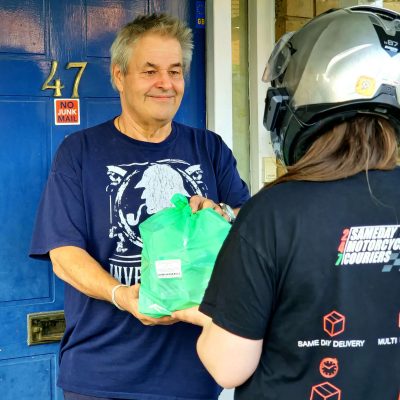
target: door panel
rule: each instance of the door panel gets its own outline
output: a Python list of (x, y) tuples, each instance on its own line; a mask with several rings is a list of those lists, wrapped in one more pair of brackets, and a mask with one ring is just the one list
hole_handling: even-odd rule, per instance
[(1, 74), (0, 87), (0, 96), (6, 95), (21, 96), (30, 96), (34, 93), (35, 98), (40, 97), (45, 97), (49, 95), (48, 93), (40, 91), (41, 84), (43, 83), (50, 69), (50, 62), (38, 59), (36, 60), (33, 59), (38, 57), (31, 56), (33, 60), (28, 60), (25, 55), (19, 57), (11, 58), (9, 54), (0, 53), (0, 70)]
[[(0, 11), (0, 164), (0, 222), (0, 400), (62, 400), (62, 394), (56, 387), (58, 343), (27, 346), (27, 314), (63, 309), (63, 283), (53, 275), (50, 263), (31, 259), (27, 257), (36, 210), (54, 153), (64, 137), (74, 131), (103, 122), (121, 112), (118, 96), (111, 86), (109, 76), (109, 48), (117, 30), (140, 13), (155, 11), (170, 12), (186, 20), (195, 31), (195, 54), (183, 104), (176, 119), (200, 127), (205, 127), (205, 110), (204, 29), (195, 28), (193, 13), (199, 1), (97, 0), (2, 0)], [(50, 84), (60, 78), (62, 98), (70, 98), (77, 73), (77, 68), (66, 69), (68, 62), (87, 62), (78, 90), (81, 109), (81, 126), (54, 126), (54, 90), (40, 90), (48, 77), (54, 60), (58, 62), (57, 70)]]
[[(22, 103), (14, 99), (0, 98), (0, 114), (2, 118), (3, 136), (1, 141), (0, 152), (1, 167), (0, 174), (0, 205), (0, 236), (2, 240), (0, 250), (0, 302), (14, 302), (30, 299), (34, 301), (49, 297), (50, 290), (47, 270), (43, 268), (33, 268), (34, 262), (27, 258), (28, 249), (35, 210), (47, 175), (48, 153), (47, 137), (42, 133), (46, 131), (46, 121), (47, 105), (44, 99), (26, 100)], [(26, 284), (21, 286), (22, 276)], [(22, 272), (18, 266), (23, 266)]]
[(197, 18), (199, 10), (205, 10), (205, 1), (158, 0), (149, 0), (149, 12), (164, 12), (178, 17), (186, 22), (192, 30), (194, 42), (194, 48), (190, 72), (186, 79), (185, 93), (182, 104), (175, 118), (178, 121), (192, 126), (201, 127), (206, 127), (206, 115), (205, 111), (206, 107), (205, 80), (205, 25), (197, 25)]
[(114, 116), (118, 115), (120, 112), (120, 105), (119, 100), (115, 99), (113, 102), (108, 99), (91, 99), (86, 102), (86, 108), (85, 117), (89, 126), (93, 126), (102, 122), (104, 122), (104, 115), (108, 114)]
[(116, 32), (124, 25), (135, 18), (139, 14), (147, 13), (148, 9), (148, 2), (128, 1), (122, 0), (106, 1), (100, 2), (96, 0), (88, 0), (86, 8), (87, 22), (87, 57), (109, 57), (109, 50), (114, 39)]
[[(43, 356), (36, 356), (33, 360), (29, 357), (0, 361), (0, 368), (1, 384), (5, 389), (4, 398), (9, 399), (50, 399), (55, 398), (53, 394), (57, 391), (55, 383), (54, 373), (56, 360), (54, 355), (47, 355)], [(26, 384), (26, 376), (34, 376), (35, 380), (34, 384)]]
[(28, 53), (33, 54), (45, 54), (46, 44), (45, 40), (46, 36), (46, 20), (45, 16), (46, 12), (45, 3), (39, 0), (27, 0), (18, 2), (13, 0), (2, 0), (0, 12), (0, 19), (2, 22), (0, 25), (0, 34), (1, 52), (20, 54)]

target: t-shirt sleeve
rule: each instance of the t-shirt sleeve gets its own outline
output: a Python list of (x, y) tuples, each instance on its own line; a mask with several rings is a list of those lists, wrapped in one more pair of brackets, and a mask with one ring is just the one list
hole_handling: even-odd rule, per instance
[(274, 274), (265, 257), (259, 254), (240, 231), (235, 223), (218, 256), (213, 273), (201, 305), (200, 310), (212, 318), (215, 324), (237, 335), (256, 340), (263, 338), (270, 318), (274, 296)]
[(215, 166), (219, 199), (219, 201), (227, 204), (234, 208), (242, 206), (250, 197), (248, 188), (245, 182), (240, 177), (237, 168), (237, 162), (228, 146), (223, 142), (222, 138), (217, 135), (214, 135), (218, 138), (218, 142), (216, 146), (215, 162)]
[(54, 161), (39, 205), (31, 243), (29, 255), (35, 258), (43, 258), (47, 259), (49, 251), (55, 248), (63, 246), (74, 246), (86, 248), (86, 231), (84, 207), (81, 180), (79, 170), (79, 163), (76, 159), (76, 155), (80, 151), (75, 152), (71, 151), (71, 146), (64, 142), (60, 147), (57, 153)]

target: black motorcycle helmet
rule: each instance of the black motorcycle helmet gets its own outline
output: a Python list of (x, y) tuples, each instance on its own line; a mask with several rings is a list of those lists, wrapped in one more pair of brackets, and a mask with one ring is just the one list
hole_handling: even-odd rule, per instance
[(338, 123), (360, 114), (373, 114), (389, 119), (399, 134), (400, 126), (400, 14), (384, 9), (374, 7), (359, 6), (329, 11), (315, 18), (295, 33), (288, 33), (280, 39), (273, 50), (264, 73), (263, 81), (272, 83), (267, 92), (264, 119), (264, 125), (271, 133), (271, 140), (277, 157), (286, 165), (293, 165), (303, 156), (313, 142), (326, 131)]

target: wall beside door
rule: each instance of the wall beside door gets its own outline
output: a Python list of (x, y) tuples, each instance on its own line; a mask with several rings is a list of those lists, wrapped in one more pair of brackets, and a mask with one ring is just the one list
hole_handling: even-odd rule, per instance
[(298, 1), (282, 0), (275, 0), (276, 20), (275, 29), (277, 41), (284, 33), (298, 30), (314, 17), (332, 8), (340, 8), (358, 5), (365, 5), (382, 7), (400, 12), (400, 0), (340, 0), (302, 0)]
[(231, 4), (232, 10), (232, 22), (231, 26), (232, 48), (232, 106), (233, 110), (232, 114), (233, 140), (233, 151), (238, 163), (238, 170), (241, 177), (249, 186), (250, 182), (250, 158), (249, 105), (249, 79), (248, 56), (248, 0), (232, 0)]

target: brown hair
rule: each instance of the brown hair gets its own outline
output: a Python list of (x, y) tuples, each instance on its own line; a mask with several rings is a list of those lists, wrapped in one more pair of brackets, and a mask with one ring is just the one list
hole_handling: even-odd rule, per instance
[(319, 137), (311, 146), (304, 156), (296, 164), (287, 167), (287, 172), (265, 187), (269, 187), (283, 182), (292, 181), (328, 181), (342, 179), (356, 174), (364, 170), (366, 171), (374, 169), (383, 170), (390, 170), (395, 168), (398, 156), (398, 143), (395, 130), (390, 122), (385, 118), (372, 116), (360, 116), (339, 124)]

